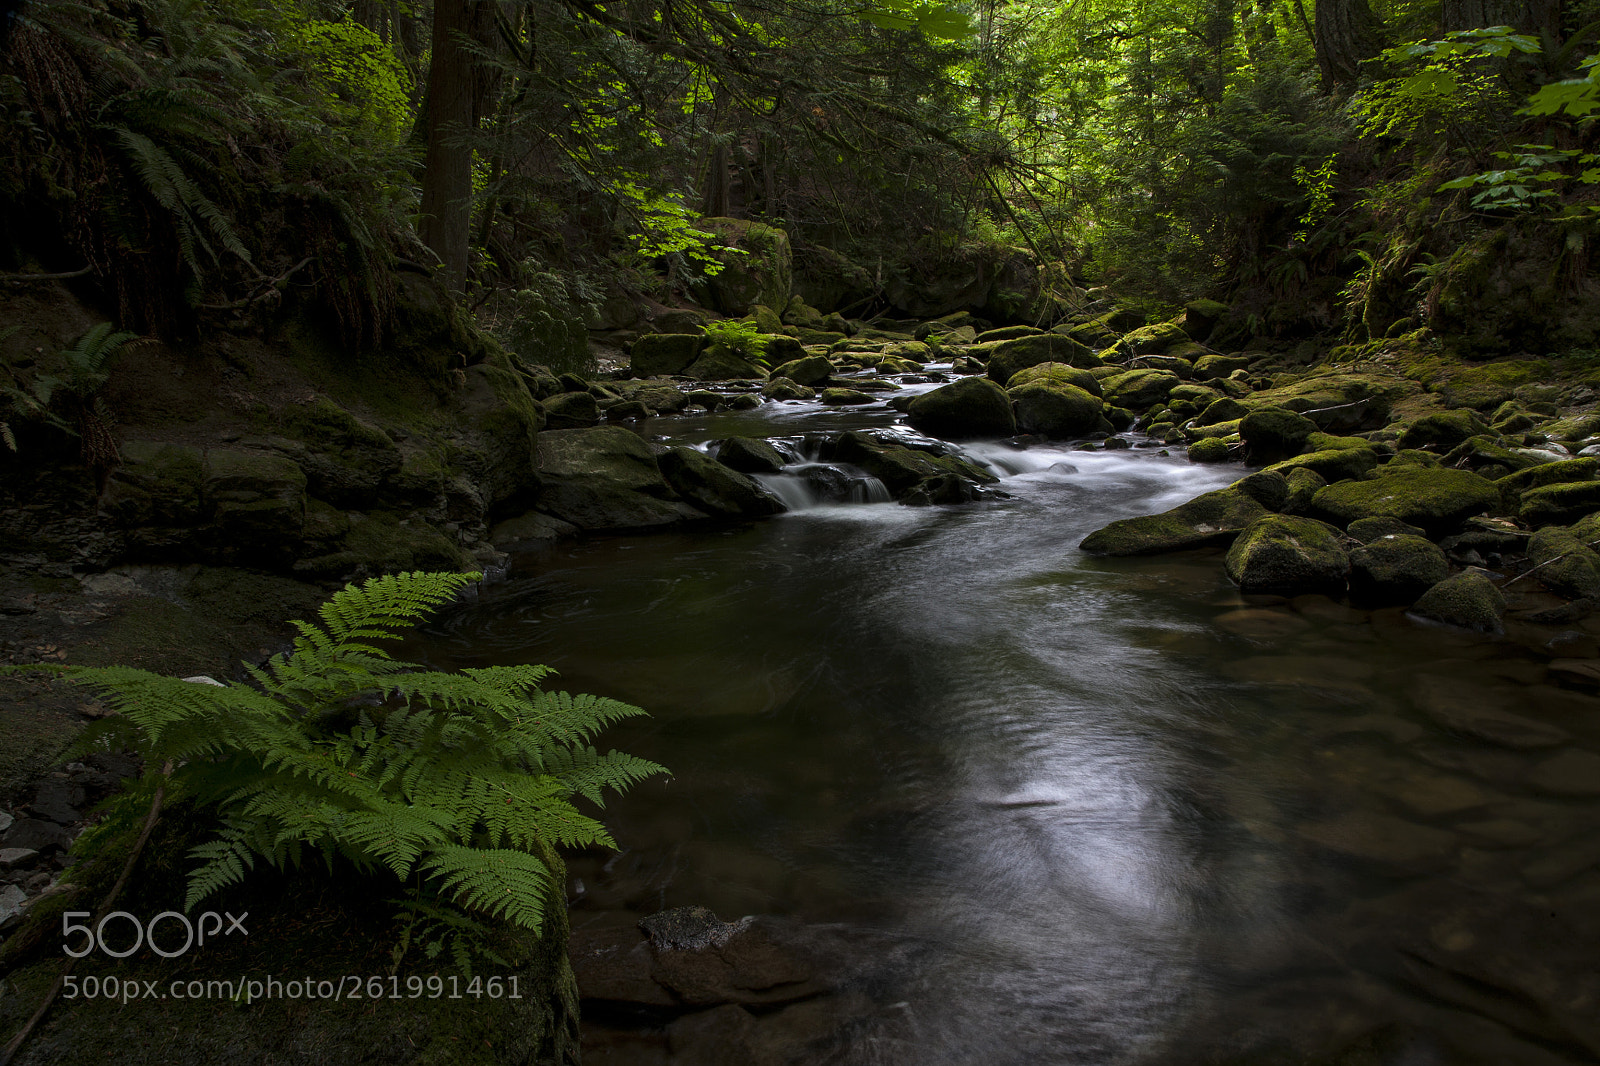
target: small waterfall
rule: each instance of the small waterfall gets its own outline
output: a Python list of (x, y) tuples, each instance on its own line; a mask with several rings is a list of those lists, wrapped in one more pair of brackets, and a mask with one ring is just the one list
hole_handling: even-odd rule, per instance
[(890, 502), (892, 498), (886, 486), (877, 478), (847, 464), (803, 461), (786, 467), (777, 474), (754, 474), (755, 479), (780, 499), (791, 512), (833, 506)]

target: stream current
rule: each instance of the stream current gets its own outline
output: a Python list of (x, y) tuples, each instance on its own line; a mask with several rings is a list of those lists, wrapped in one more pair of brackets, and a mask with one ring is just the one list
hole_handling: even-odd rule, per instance
[[(618, 697), (650, 711), (600, 740), (672, 768), (605, 808), (621, 852), (575, 857), (568, 877), (574, 931), (620, 928), (662, 908), (703, 904), (723, 917), (773, 913), (843, 931), (863, 949), (835, 975), (837, 1014), (801, 1061), (886, 1064), (1185, 1063), (1571, 1063), (1600, 1061), (1600, 700), (1550, 680), (1550, 659), (1595, 654), (1595, 636), (1583, 627), (1521, 639), (1480, 637), (1421, 625), (1397, 610), (1357, 611), (1321, 597), (1243, 597), (1224, 577), (1218, 552), (1135, 559), (1097, 559), (1076, 549), (1082, 536), (1114, 519), (1159, 511), (1243, 475), (1145, 449), (1078, 451), (1064, 442), (1018, 450), (996, 441), (963, 448), (1001, 474), (1004, 498), (957, 507), (900, 507), (863, 480), (834, 504), (805, 489), (806, 434), (899, 424), (884, 404), (842, 410), (806, 402), (643, 423), (647, 437), (697, 445), (734, 435), (779, 438), (798, 464), (769, 482), (798, 510), (739, 527), (565, 541), (518, 558), (509, 578), (430, 628), (419, 656), (441, 667), (541, 661), (561, 673), (553, 687)], [(671, 1062), (660, 1048), (622, 1043), (590, 1024), (588, 1062)]]

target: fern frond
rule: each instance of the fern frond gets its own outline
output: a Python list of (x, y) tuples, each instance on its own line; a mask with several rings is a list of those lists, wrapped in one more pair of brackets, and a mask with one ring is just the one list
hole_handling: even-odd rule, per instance
[(480, 849), (448, 844), (432, 850), (422, 864), (461, 905), (530, 929), (538, 929), (542, 921), (544, 903), (552, 880), (548, 868), (536, 857), (525, 852), (506, 849)]

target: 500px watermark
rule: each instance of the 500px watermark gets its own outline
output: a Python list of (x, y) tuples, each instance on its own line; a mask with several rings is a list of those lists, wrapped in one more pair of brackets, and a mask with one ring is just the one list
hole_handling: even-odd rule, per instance
[[(237, 933), (249, 936), (244, 923), (249, 911), (236, 916), (230, 912), (205, 911), (195, 921), (178, 911), (162, 911), (144, 923), (128, 911), (115, 911), (106, 915), (92, 927), (76, 920), (93, 917), (89, 911), (68, 911), (63, 914), (63, 953), (74, 958), (82, 958), (97, 950), (111, 958), (126, 958), (145, 946), (162, 958), (175, 958), (183, 955), (193, 947), (205, 945), (208, 937), (214, 940)], [(125, 946), (114, 946), (106, 940), (108, 928), (115, 920), (118, 924), (112, 929), (120, 934), (124, 926), (131, 928), (132, 943)], [(157, 939), (157, 928), (166, 924), (160, 944)], [(83, 938), (76, 947), (71, 941), (75, 934), (82, 934)], [(115, 939), (119, 945), (124, 937), (119, 935)], [(181, 935), (182, 944), (176, 944)]]
[(64, 978), (63, 998), (120, 1000), (124, 1005), (137, 1000), (190, 999), (231, 1000), (248, 1004), (263, 1000), (296, 1000), (467, 999), (522, 999), (519, 975), (488, 977), (432, 974), (404, 976), (375, 976), (345, 975), (331, 979), (301, 978), (281, 979), (275, 976), (174, 980), (163, 986), (159, 981), (128, 978), (70, 975)]

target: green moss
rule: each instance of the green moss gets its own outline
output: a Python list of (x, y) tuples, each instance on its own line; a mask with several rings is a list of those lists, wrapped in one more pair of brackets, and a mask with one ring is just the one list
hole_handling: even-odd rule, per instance
[(1461, 470), (1416, 468), (1401, 470), (1370, 481), (1347, 481), (1330, 485), (1317, 493), (1313, 500), (1313, 511), (1343, 527), (1358, 519), (1383, 516), (1392, 517), (1435, 533), (1446, 531), (1467, 517), (1499, 508), (1500, 494), (1497, 486), (1476, 474)]

